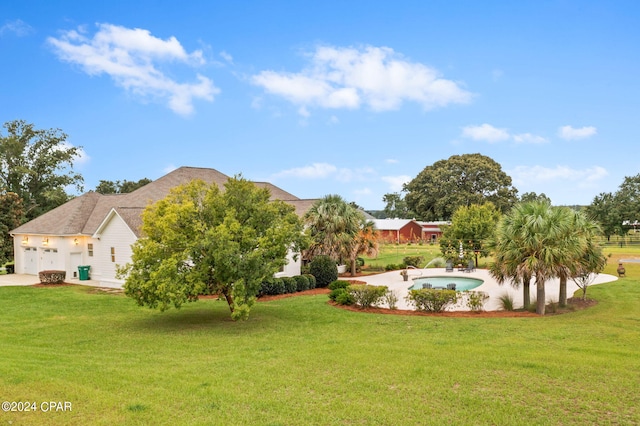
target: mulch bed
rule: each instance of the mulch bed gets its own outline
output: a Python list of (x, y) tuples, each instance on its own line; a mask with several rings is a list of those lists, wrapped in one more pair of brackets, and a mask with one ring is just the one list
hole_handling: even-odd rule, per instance
[[(481, 312), (461, 311), (434, 313), (411, 310), (394, 310), (383, 308), (372, 308), (362, 309), (356, 306), (343, 305), (339, 305), (330, 300), (326, 303), (338, 308), (354, 312), (391, 315), (414, 316), (447, 317), (474, 318), (511, 318), (518, 317), (525, 318), (540, 317), (535, 312), (523, 311), (485, 311)], [(568, 300), (568, 306), (564, 308), (557, 308), (554, 313), (548, 306), (544, 316), (558, 315), (588, 308), (597, 304), (597, 301), (590, 299), (584, 301), (581, 299), (572, 298)], [(301, 292), (278, 295), (264, 296), (258, 299), (259, 302), (263, 302), (308, 295), (330, 294), (330, 290), (326, 288), (318, 288)]]
[[(378, 314), (391, 315), (414, 316), (447, 317), (474, 318), (489, 318), (540, 317), (536, 313), (522, 310), (514, 311), (484, 311), (480, 312), (462, 311), (434, 313), (411, 310), (393, 310), (385, 308), (372, 308), (362, 309), (356, 306), (340, 305), (328, 299), (327, 303), (337, 308), (354, 312)], [(547, 307), (545, 316), (558, 315), (572, 312), (588, 308), (596, 305), (598, 302), (592, 299), (570, 298), (568, 301), (568, 306), (564, 308), (556, 308), (554, 313), (551, 308)], [(300, 292), (265, 296), (258, 298), (258, 302), (265, 302), (295, 297), (315, 295), (328, 295), (331, 291), (327, 288), (317, 288)], [(50, 288), (64, 286), (74, 286), (79, 284), (65, 283), (56, 284), (34, 284), (33, 287), (45, 287)], [(120, 289), (95, 288), (95, 293), (110, 293), (119, 294), (124, 292)], [(209, 299), (218, 298), (217, 294), (216, 295), (200, 296), (201, 299)], [(353, 280), (348, 280), (355, 284), (365, 284), (364, 282)]]

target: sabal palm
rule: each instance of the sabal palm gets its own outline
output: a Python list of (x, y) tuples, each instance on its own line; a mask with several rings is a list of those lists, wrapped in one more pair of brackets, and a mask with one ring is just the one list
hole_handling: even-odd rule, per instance
[(311, 255), (327, 255), (337, 261), (349, 256), (354, 240), (360, 230), (363, 219), (362, 213), (348, 203), (338, 195), (328, 195), (316, 202), (304, 216), (304, 221), (308, 228), (312, 242), (307, 252)]
[(494, 244), (496, 259), (490, 268), (491, 274), (500, 282), (511, 280), (516, 282), (527, 280), (534, 276), (537, 290), (537, 299), (536, 312), (544, 316), (546, 298), (545, 283), (549, 278), (557, 277), (568, 268), (572, 267), (571, 261), (579, 257), (586, 249), (586, 239), (576, 232), (573, 226), (573, 212), (566, 208), (553, 207), (546, 203), (534, 202), (516, 205), (509, 214), (505, 215), (499, 223)]
[[(597, 249), (594, 245), (593, 238), (601, 232), (600, 226), (595, 222), (586, 217), (583, 213), (579, 212), (571, 211), (571, 218), (570, 225), (575, 238), (584, 239), (582, 251), (573, 253), (573, 258), (567, 259), (568, 263), (564, 265), (559, 265), (558, 274), (560, 281), (558, 302), (560, 306), (566, 306), (567, 302), (567, 283), (568, 279), (579, 274), (584, 270), (585, 262), (595, 261), (596, 263), (601, 259), (597, 259)], [(595, 255), (596, 259), (592, 259)]]

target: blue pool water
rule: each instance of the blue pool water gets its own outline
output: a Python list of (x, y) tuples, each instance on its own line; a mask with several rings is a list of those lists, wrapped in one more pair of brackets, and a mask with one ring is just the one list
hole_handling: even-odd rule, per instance
[(408, 290), (423, 289), (423, 284), (428, 283), (432, 285), (432, 288), (447, 288), (447, 284), (454, 283), (456, 284), (456, 290), (458, 291), (471, 290), (483, 284), (483, 280), (473, 278), (453, 276), (438, 276), (434, 277), (422, 277), (413, 279), (414, 283)]

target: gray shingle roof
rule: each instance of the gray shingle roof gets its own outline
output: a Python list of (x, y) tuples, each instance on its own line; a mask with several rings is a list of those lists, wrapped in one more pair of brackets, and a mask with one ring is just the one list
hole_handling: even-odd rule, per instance
[[(92, 191), (79, 196), (31, 221), (24, 224), (13, 230), (10, 234), (40, 234), (65, 236), (72, 235), (93, 235), (111, 210), (115, 209), (136, 235), (140, 236), (140, 228), (142, 224), (141, 214), (146, 206), (163, 198), (169, 193), (171, 189), (196, 179), (200, 179), (210, 184), (216, 183), (221, 189), (229, 177), (213, 169), (189, 167), (181, 167), (164, 176), (128, 194), (116, 194), (104, 195)], [(295, 206), (297, 215), (302, 216), (316, 200), (302, 200), (274, 185), (264, 182), (255, 182), (258, 187), (270, 189), (272, 199), (279, 199)]]

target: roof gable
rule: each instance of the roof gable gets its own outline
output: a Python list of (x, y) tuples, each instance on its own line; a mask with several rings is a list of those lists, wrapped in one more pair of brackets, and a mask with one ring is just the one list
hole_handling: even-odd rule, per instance
[[(93, 235), (101, 229), (110, 218), (112, 214), (116, 214), (127, 224), (137, 237), (140, 237), (142, 221), (141, 215), (143, 210), (150, 204), (165, 198), (170, 193), (171, 189), (198, 179), (210, 184), (215, 184), (222, 189), (229, 178), (215, 169), (190, 167), (181, 167), (164, 176), (128, 194), (110, 194), (104, 195), (91, 191), (75, 198), (64, 204), (13, 230), (11, 234), (81, 235)], [(316, 200), (301, 200), (295, 196), (270, 183), (264, 182), (254, 182), (258, 187), (270, 189), (271, 200), (279, 199), (293, 205), (297, 214), (301, 216), (307, 211)]]

